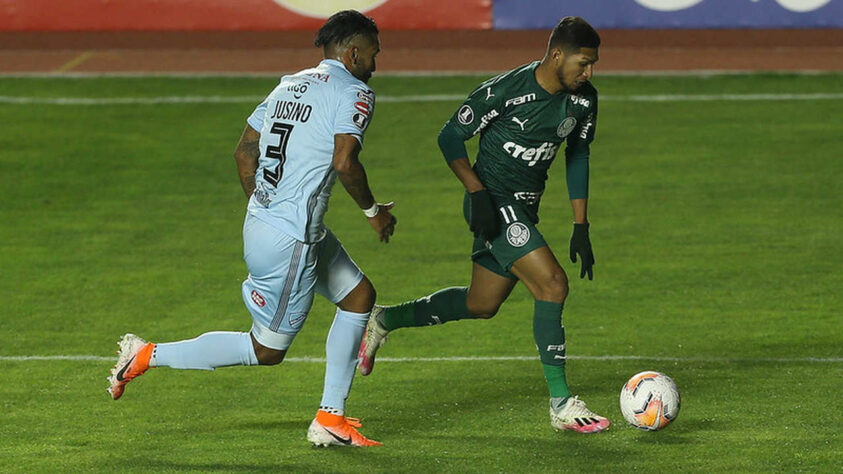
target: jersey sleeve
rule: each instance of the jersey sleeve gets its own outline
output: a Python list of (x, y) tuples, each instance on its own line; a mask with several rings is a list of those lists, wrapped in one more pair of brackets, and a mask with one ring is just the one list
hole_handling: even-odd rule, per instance
[(257, 106), (253, 112), (247, 119), (247, 123), (256, 131), (261, 132), (265, 116), (267, 105), (267, 98), (262, 103)]
[(588, 104), (582, 114), (579, 126), (567, 137), (565, 150), (566, 162), (566, 180), (570, 199), (581, 199), (588, 198), (590, 144), (595, 138), (597, 118), (597, 95), (595, 90), (593, 95), (589, 95), (584, 99)]
[(375, 93), (361, 84), (356, 84), (346, 88), (340, 96), (338, 112), (336, 116), (333, 131), (334, 135), (339, 134), (350, 134), (356, 137), (362, 146), (364, 133), (372, 119), (374, 113), (375, 101)]
[(439, 135), (439, 144), (442, 152), (448, 162), (457, 159), (467, 157), (467, 153), (464, 142), (482, 131), (503, 114), (503, 105), (500, 99), (500, 94), (495, 94), (495, 84), (487, 82), (473, 91), (445, 124)]
[(588, 156), (590, 153), (590, 144), (594, 140), (596, 129), (598, 105), (596, 93), (583, 99), (589, 103), (580, 114), (578, 127), (574, 131), (567, 139), (566, 153), (566, 157), (577, 156)]

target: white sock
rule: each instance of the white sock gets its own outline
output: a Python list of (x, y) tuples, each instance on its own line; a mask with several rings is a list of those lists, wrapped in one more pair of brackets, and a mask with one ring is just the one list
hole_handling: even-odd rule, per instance
[(258, 364), (249, 332), (225, 332), (219, 331), (205, 333), (193, 339), (170, 343), (156, 344), (150, 362), (150, 367), (159, 367), (164, 366), (179, 369), (189, 369), (212, 370), (217, 367), (240, 365), (254, 365)]
[(322, 409), (334, 409), (344, 414), (345, 401), (349, 394), (358, 360), (357, 356), (362, 337), (369, 317), (369, 313), (356, 313), (344, 311), (338, 308), (332, 325), (327, 338), (326, 349), (327, 362), (325, 376), (325, 382), (321, 404)]

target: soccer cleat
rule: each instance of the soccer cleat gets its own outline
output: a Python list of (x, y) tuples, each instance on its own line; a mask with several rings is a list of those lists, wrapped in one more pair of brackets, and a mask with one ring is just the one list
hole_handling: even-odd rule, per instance
[(377, 350), (384, 344), (387, 335), (389, 331), (382, 327), (377, 320), (378, 316), (385, 311), (384, 307), (378, 305), (374, 305), (369, 317), (364, 336), (361, 342), (358, 354), (359, 365), (358, 366), (360, 373), (364, 376), (368, 375), (372, 372)]
[(307, 432), (307, 440), (314, 445), (326, 447), (331, 445), (360, 447), (381, 446), (382, 443), (368, 439), (358, 432), (355, 428), (359, 428), (362, 426), (358, 419), (345, 417), (341, 415), (334, 415), (319, 409)]
[(111, 376), (106, 379), (111, 383), (107, 390), (115, 401), (122, 396), (126, 384), (133, 379), (141, 375), (148, 369), (151, 356), (155, 345), (146, 341), (135, 335), (130, 333), (124, 335), (118, 343), (120, 348), (117, 352), (118, 356), (117, 362), (111, 370)]
[(554, 408), (552, 400), (551, 403), (550, 412), (551, 424), (554, 429), (559, 430), (572, 430), (581, 433), (594, 433), (606, 430), (610, 426), (610, 421), (606, 418), (596, 414), (587, 409), (585, 402), (575, 397), (569, 397), (565, 403), (558, 408)]

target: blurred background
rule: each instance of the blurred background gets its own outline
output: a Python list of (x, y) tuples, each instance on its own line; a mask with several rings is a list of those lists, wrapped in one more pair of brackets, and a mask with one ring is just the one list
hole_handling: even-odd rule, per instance
[(335, 11), (352, 7), (373, 16), (382, 30), (383, 53), (379, 65), (381, 71), (502, 71), (541, 56), (549, 29), (564, 15), (583, 16), (602, 32), (600, 71), (673, 71), (677, 70), (746, 71), (843, 70), (843, 0), (307, 0), (0, 0), (0, 73), (49, 74), (123, 72), (192, 72), (275, 73), (295, 70), (312, 65), (321, 53), (312, 46), (313, 32)]

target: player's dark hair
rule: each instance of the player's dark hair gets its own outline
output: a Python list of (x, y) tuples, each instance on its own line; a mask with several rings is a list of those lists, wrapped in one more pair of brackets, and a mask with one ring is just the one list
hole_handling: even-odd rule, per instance
[(376, 38), (379, 32), (375, 20), (355, 10), (345, 10), (333, 14), (318, 31), (313, 44), (318, 47), (332, 47), (346, 45), (351, 39), (360, 34), (364, 34)]
[(561, 47), (566, 54), (584, 48), (598, 48), (601, 42), (600, 37), (595, 29), (581, 17), (568, 16), (561, 19), (551, 34), (548, 46), (550, 50), (555, 47)]

